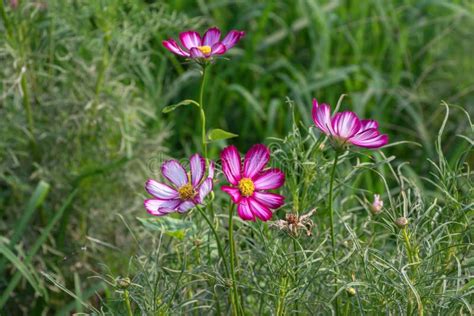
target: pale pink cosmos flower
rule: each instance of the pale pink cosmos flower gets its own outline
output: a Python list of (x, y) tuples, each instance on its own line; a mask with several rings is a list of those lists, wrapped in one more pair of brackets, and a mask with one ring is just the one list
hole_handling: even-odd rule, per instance
[(247, 153), (242, 166), (241, 162), (241, 158), (235, 146), (228, 146), (221, 152), (222, 170), (231, 186), (222, 186), (222, 190), (231, 196), (232, 201), (237, 205), (237, 212), (242, 219), (254, 221), (258, 218), (263, 221), (269, 220), (272, 216), (272, 209), (276, 209), (284, 204), (284, 197), (277, 194), (268, 192), (268, 190), (273, 190), (282, 186), (285, 179), (284, 173), (280, 170), (276, 168), (270, 168), (264, 169), (270, 158), (270, 151), (265, 145), (257, 144), (252, 147)]
[(378, 148), (387, 144), (388, 140), (388, 136), (384, 134), (380, 134), (378, 130), (378, 123), (374, 120), (360, 120), (354, 112), (347, 111), (338, 113), (331, 117), (331, 108), (326, 104), (319, 105), (316, 99), (313, 99), (312, 117), (315, 124), (320, 130), (330, 137), (338, 146), (353, 145), (366, 148)]
[(212, 27), (206, 31), (202, 38), (199, 33), (192, 31), (181, 32), (179, 36), (182, 47), (173, 39), (169, 39), (162, 42), (165, 47), (174, 54), (195, 59), (208, 59), (216, 55), (221, 55), (233, 47), (246, 33), (242, 31), (232, 30), (221, 41), (221, 31), (216, 27)]
[(148, 213), (157, 216), (162, 216), (174, 212), (184, 213), (197, 205), (203, 203), (205, 197), (211, 192), (213, 187), (214, 167), (212, 162), (210, 163), (207, 178), (205, 178), (206, 162), (199, 154), (194, 154), (190, 159), (190, 173), (187, 173), (184, 167), (176, 160), (169, 160), (164, 162), (161, 167), (161, 174), (172, 184), (170, 185), (150, 179), (146, 182), (145, 189), (154, 197), (144, 201), (144, 205)]
[(372, 204), (370, 205), (370, 209), (373, 214), (379, 214), (382, 210), (383, 206), (383, 202), (380, 198), (380, 195), (376, 194), (374, 194), (374, 200)]

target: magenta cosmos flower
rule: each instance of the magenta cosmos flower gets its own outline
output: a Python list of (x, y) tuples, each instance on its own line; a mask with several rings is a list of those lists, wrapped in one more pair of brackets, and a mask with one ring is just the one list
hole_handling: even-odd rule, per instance
[(222, 170), (229, 182), (233, 186), (223, 186), (221, 189), (229, 195), (234, 203), (238, 205), (237, 210), (240, 217), (244, 220), (250, 220), (255, 221), (256, 217), (264, 221), (269, 220), (272, 216), (272, 209), (276, 209), (283, 205), (284, 201), (284, 197), (267, 191), (279, 188), (283, 185), (285, 177), (281, 170), (274, 168), (264, 169), (270, 158), (270, 153), (267, 147), (261, 144), (256, 144), (247, 152), (242, 168), (241, 158), (235, 146), (228, 146), (221, 152)]
[(234, 46), (245, 34), (243, 31), (232, 30), (226, 35), (222, 41), (220, 40), (221, 32), (218, 28), (214, 27), (207, 30), (202, 38), (201, 38), (200, 34), (194, 31), (181, 32), (179, 36), (183, 48), (173, 39), (163, 41), (163, 45), (174, 54), (195, 59), (200, 58), (208, 59), (216, 55), (221, 55)]
[(177, 212), (184, 213), (197, 205), (195, 204), (202, 204), (204, 199), (211, 191), (213, 186), (214, 166), (212, 162), (210, 164), (207, 178), (204, 179), (206, 164), (205, 160), (197, 153), (190, 158), (190, 173), (188, 174), (182, 165), (177, 160), (169, 160), (163, 163), (161, 167), (161, 174), (172, 184), (170, 185), (150, 179), (146, 182), (145, 189), (155, 198), (144, 200), (145, 209), (151, 214), (157, 216), (161, 216), (173, 212)]
[(329, 106), (325, 104), (319, 105), (316, 99), (313, 99), (312, 117), (315, 124), (319, 129), (334, 140), (337, 145), (342, 146), (353, 144), (360, 147), (369, 148), (378, 148), (384, 146), (388, 141), (388, 136), (384, 134), (380, 134), (378, 130), (378, 123), (374, 120), (360, 120), (355, 113), (348, 111), (337, 113), (331, 118), (331, 110)]

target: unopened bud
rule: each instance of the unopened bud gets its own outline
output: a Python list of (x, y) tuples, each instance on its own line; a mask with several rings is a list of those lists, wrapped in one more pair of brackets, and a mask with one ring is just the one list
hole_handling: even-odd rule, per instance
[(350, 296), (355, 296), (356, 294), (356, 290), (352, 287), (350, 287), (346, 289), (346, 293)]
[(375, 215), (379, 214), (382, 210), (383, 206), (383, 202), (380, 198), (380, 195), (376, 194), (374, 194), (374, 200), (372, 204), (370, 206), (370, 211)]
[(130, 278), (126, 277), (124, 278), (120, 278), (117, 280), (117, 284), (121, 289), (125, 289), (129, 287), (131, 283), (131, 282)]
[(403, 217), (401, 217), (395, 220), (395, 224), (396, 224), (398, 228), (402, 229), (406, 227), (408, 225), (408, 221), (407, 218)]

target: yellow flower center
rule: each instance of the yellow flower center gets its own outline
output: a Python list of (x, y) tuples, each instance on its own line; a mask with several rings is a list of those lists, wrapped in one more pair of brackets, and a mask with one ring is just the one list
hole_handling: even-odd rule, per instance
[(247, 197), (252, 195), (255, 189), (255, 188), (254, 184), (252, 180), (248, 178), (243, 178), (239, 181), (238, 186), (238, 187), (240, 191), (243, 196)]
[(211, 47), (206, 45), (207, 46), (198, 46), (197, 48), (205, 55), (207, 55), (211, 53)]
[(188, 184), (186, 184), (180, 188), (178, 190), (179, 196), (181, 200), (190, 200), (194, 198), (196, 194), (196, 192), (193, 187), (189, 182)]

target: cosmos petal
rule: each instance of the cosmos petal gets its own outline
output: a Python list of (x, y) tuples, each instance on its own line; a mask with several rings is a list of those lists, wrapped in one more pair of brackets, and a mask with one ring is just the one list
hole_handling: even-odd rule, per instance
[(239, 204), (238, 203), (237, 211), (241, 219), (249, 221), (255, 221), (255, 216), (251, 210), (249, 205), (248, 198), (243, 198)]
[(255, 189), (260, 190), (269, 190), (276, 189), (282, 186), (284, 182), (285, 178), (284, 174), (281, 170), (277, 169), (268, 169), (270, 170), (266, 170), (259, 175), (255, 178), (254, 183)]
[(203, 37), (202, 45), (205, 46), (211, 46), (211, 47), (215, 44), (219, 42), (221, 34), (221, 31), (216, 27), (211, 27), (213, 28), (209, 28), (205, 33)]
[(190, 160), (191, 182), (193, 187), (196, 187), (201, 181), (203, 177), (204, 176), (206, 163), (204, 159), (198, 154), (194, 154), (190, 159)]
[(186, 172), (182, 165), (177, 161), (175, 160), (168, 160), (161, 166), (161, 170), (164, 177), (165, 177), (171, 182), (178, 188), (182, 187), (183, 185), (187, 184), (188, 180)]
[(183, 46), (189, 50), (193, 49), (192, 48), (201, 46), (201, 39), (199, 33), (198, 33), (194, 31), (186, 31), (188, 32), (184, 32), (180, 33), (179, 37), (181, 42)]
[(256, 200), (252, 198), (247, 198), (248, 201), (250, 209), (254, 215), (260, 219), (260, 220), (265, 221), (269, 220), (272, 216), (272, 213), (270, 209), (256, 201)]
[(145, 187), (148, 193), (149, 193), (157, 198), (166, 200), (169, 199), (174, 199), (178, 197), (178, 192), (174, 189), (167, 185), (162, 183), (160, 183), (152, 179), (149, 179), (146, 183)]
[(221, 189), (223, 191), (229, 195), (234, 203), (239, 203), (241, 199), (241, 194), (238, 188), (236, 188), (228, 186), (222, 186)]
[(265, 145), (259, 144), (255, 144), (257, 145), (252, 146), (245, 156), (243, 172), (243, 177), (248, 178), (252, 178), (260, 172), (265, 166), (268, 162), (270, 158), (270, 153), (268, 149)]
[(222, 151), (221, 156), (222, 166), (222, 170), (227, 179), (231, 184), (236, 185), (241, 178), (241, 165), (240, 156), (235, 146), (232, 145), (227, 147)]
[(269, 208), (274, 209), (281, 207), (284, 203), (284, 197), (278, 194), (271, 193), (265, 192), (260, 192), (256, 191), (252, 197), (258, 202), (263, 205)]

